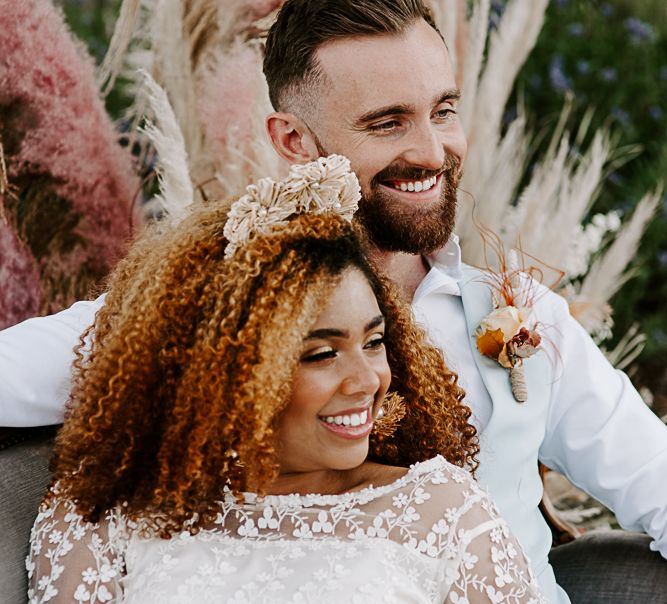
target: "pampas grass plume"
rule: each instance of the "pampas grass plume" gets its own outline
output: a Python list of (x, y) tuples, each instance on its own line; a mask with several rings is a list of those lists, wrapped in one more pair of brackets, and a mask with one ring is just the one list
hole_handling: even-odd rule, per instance
[[(36, 255), (43, 289), (42, 312), (53, 312), (88, 294), (91, 287), (108, 272), (121, 252), (130, 233), (132, 200), (138, 185), (133, 174), (130, 155), (117, 144), (117, 134), (107, 115), (95, 84), (93, 63), (82, 44), (73, 39), (65, 24), (61, 13), (47, 0), (0, 0), (0, 134), (11, 132), (11, 137), (4, 136), (9, 180), (18, 188), (28, 211), (38, 212), (31, 225), (22, 224), (21, 237)], [(56, 223), (51, 210), (61, 213), (62, 224), (49, 231), (49, 222)]]

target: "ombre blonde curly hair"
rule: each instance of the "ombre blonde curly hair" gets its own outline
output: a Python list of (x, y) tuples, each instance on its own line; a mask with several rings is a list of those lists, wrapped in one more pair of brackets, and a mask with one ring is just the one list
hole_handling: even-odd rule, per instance
[(223, 230), (228, 205), (200, 208), (169, 233), (146, 232), (113, 273), (105, 303), (78, 348), (73, 389), (67, 419), (58, 436), (52, 468), (58, 496), (70, 499), (86, 520), (97, 521), (103, 512), (121, 503), (126, 516), (148, 522), (154, 533), (167, 537), (183, 529), (196, 530), (214, 520), (226, 487), (238, 495), (248, 491), (264, 494), (278, 475), (277, 428), (281, 412), (289, 404), (292, 378), (303, 351), (303, 342), (329, 295), (347, 268), (357, 268), (368, 278), (386, 322), (386, 353), (392, 373), (391, 391), (403, 397), (405, 413), (392, 435), (382, 431), (371, 434), (369, 460), (402, 467), (441, 454), (453, 464), (474, 469), (478, 450), (475, 430), (469, 423), (470, 409), (462, 403), (464, 393), (438, 350), (429, 344), (391, 283), (377, 273), (364, 253), (365, 238), (358, 228), (336, 214), (300, 215), (271, 235), (254, 238), (226, 260)]

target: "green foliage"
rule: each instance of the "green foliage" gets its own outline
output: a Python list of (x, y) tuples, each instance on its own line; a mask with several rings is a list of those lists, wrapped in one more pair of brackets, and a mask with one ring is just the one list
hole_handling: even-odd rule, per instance
[[(77, 38), (86, 44), (89, 52), (99, 66), (105, 55), (113, 32), (113, 28), (119, 13), (122, 0), (56, 0), (56, 4), (60, 5), (64, 13), (67, 23)], [(131, 101), (123, 92), (122, 81), (109, 94), (105, 100), (106, 109), (113, 120), (118, 119), (122, 116), (124, 110), (130, 105)]]

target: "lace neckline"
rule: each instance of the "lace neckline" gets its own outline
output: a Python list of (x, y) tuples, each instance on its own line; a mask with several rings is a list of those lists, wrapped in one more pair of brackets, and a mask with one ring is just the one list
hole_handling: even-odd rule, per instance
[(345, 505), (353, 503), (366, 503), (404, 486), (419, 476), (443, 467), (447, 462), (441, 455), (437, 456), (425, 461), (412, 464), (404, 475), (385, 485), (376, 487), (371, 484), (359, 490), (340, 494), (320, 494), (314, 493), (308, 494), (268, 495), (260, 497), (253, 493), (244, 493), (245, 505), (255, 506), (264, 505), (275, 507), (287, 507), (291, 508), (320, 506)]

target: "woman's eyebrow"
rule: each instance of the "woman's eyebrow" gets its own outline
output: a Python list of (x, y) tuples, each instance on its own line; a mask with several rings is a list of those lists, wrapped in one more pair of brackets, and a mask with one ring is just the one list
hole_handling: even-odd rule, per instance
[(329, 337), (349, 338), (349, 331), (332, 328), (322, 328), (309, 332), (305, 339), (307, 340), (316, 339), (323, 339)]
[(365, 326), (365, 331), (367, 332), (383, 324), (385, 320), (383, 315), (379, 315), (375, 317)]
[[(347, 330), (343, 330), (334, 328), (321, 328), (309, 332), (304, 340), (323, 339), (330, 337), (343, 338), (349, 338), (351, 333)], [(384, 315), (378, 315), (369, 321), (364, 327), (364, 331), (367, 332), (383, 324), (384, 322)]]

